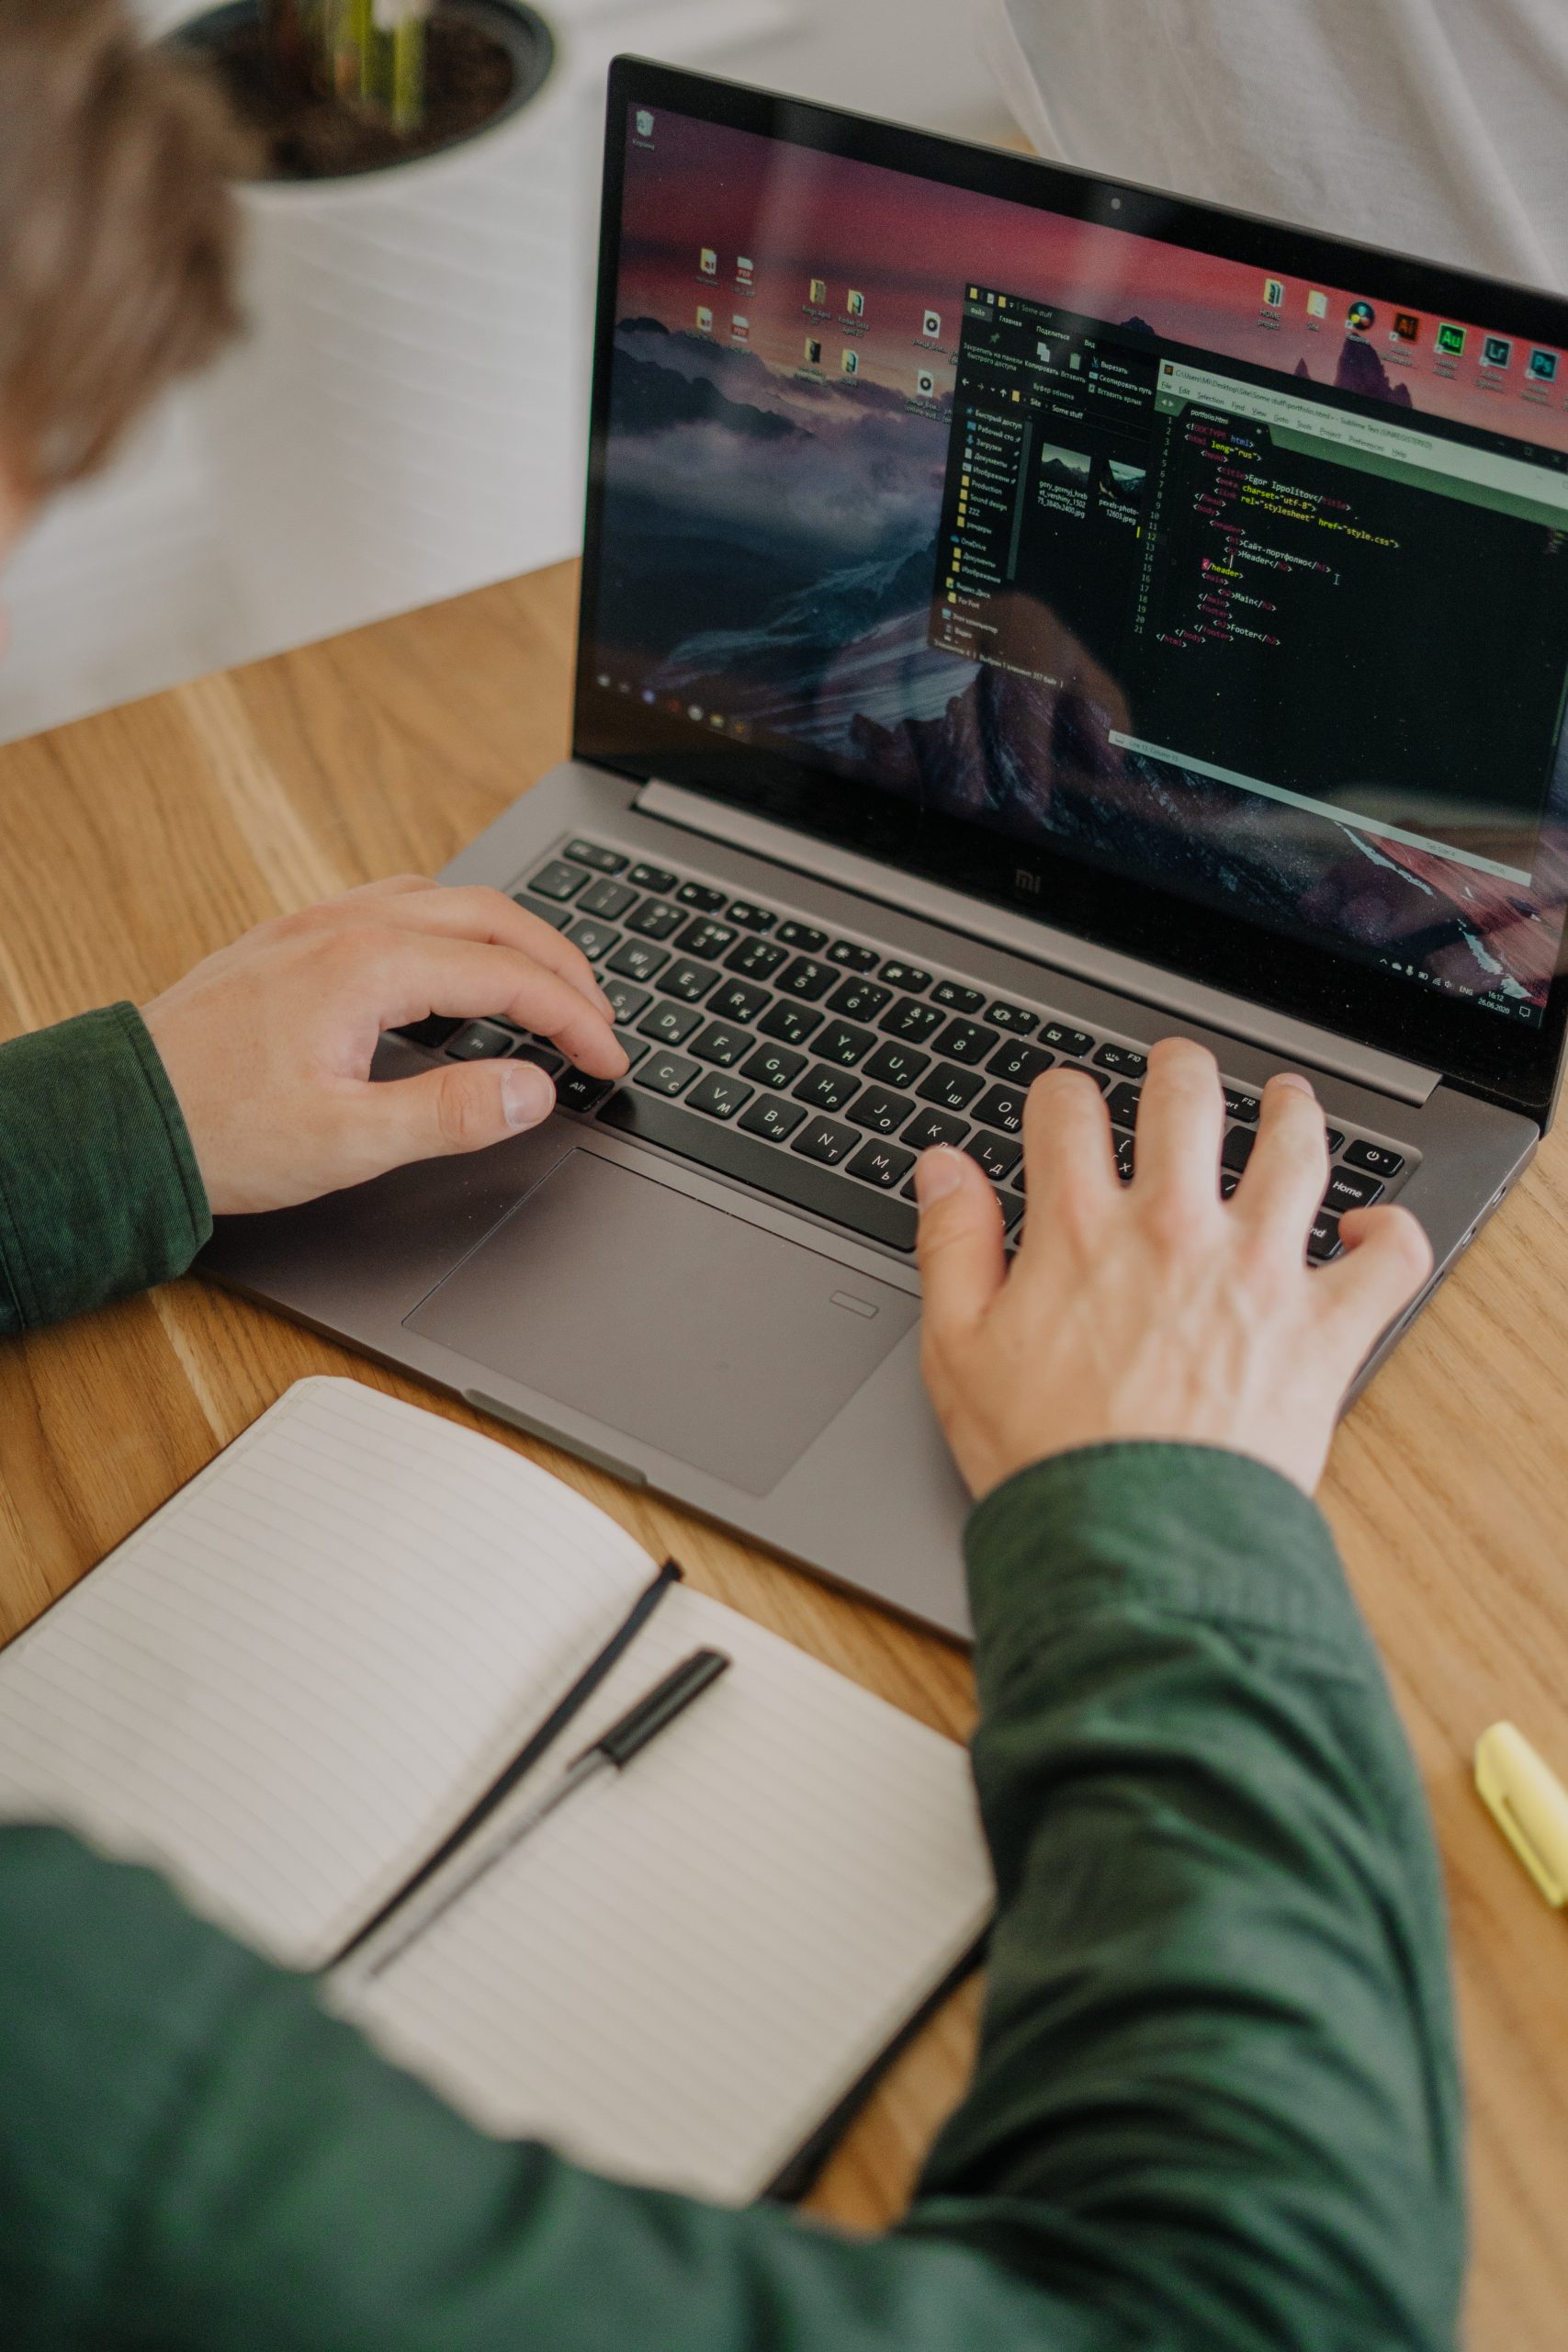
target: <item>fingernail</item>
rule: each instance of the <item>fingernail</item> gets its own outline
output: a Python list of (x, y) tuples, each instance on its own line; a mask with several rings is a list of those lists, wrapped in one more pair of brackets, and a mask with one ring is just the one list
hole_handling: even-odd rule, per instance
[(502, 1070), (502, 1092), (503, 1110), (510, 1128), (519, 1131), (536, 1126), (549, 1115), (555, 1105), (555, 1090), (547, 1073), (536, 1064), (527, 1062), (510, 1062)]
[(1276, 1086), (1289, 1088), (1302, 1092), (1315, 1101), (1315, 1090), (1309, 1080), (1298, 1073), (1287, 1072), (1279, 1074), (1269, 1082)]
[(915, 1179), (918, 1203), (923, 1208), (955, 1192), (964, 1181), (964, 1172), (960, 1153), (947, 1147), (938, 1147), (924, 1153), (918, 1161)]

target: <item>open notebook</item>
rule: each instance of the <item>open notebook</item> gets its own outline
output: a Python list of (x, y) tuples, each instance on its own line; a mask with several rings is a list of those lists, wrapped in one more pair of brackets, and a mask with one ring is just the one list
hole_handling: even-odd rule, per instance
[[(160, 1863), (196, 1905), (288, 1967), (322, 1970), (398, 1894), (605, 1643), (652, 1575), (653, 1562), (612, 1520), (514, 1452), (350, 1380), (303, 1380), (0, 1657), (0, 1815), (66, 1821), (112, 1852)], [(775, 2185), (908, 2022), (971, 1954), (989, 1916), (992, 1887), (964, 1751), (715, 1600), (675, 1584), (582, 1712), (480, 1834), (493, 1835), (684, 1655), (705, 1645), (729, 1653), (733, 1667), (630, 1766), (579, 1791), (388, 1966), (372, 1973), (400, 1915), (326, 1978), (326, 1996), (490, 2131), (546, 2138), (596, 2168), (739, 2203)]]

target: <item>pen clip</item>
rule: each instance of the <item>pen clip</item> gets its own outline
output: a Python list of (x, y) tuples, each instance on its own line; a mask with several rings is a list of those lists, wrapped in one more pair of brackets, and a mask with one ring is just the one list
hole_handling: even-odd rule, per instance
[(1493, 1724), (1477, 1742), (1474, 1763), (1476, 1787), (1485, 1805), (1547, 1902), (1559, 1910), (1568, 1904), (1568, 1793), (1513, 1724)]

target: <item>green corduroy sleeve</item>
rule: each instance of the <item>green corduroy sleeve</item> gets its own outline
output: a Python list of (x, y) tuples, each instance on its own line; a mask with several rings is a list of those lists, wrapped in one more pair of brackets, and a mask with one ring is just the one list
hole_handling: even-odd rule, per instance
[(134, 1005), (121, 1002), (0, 1046), (0, 1334), (13, 1334), (52, 1322), (186, 1271), (212, 1229), (206, 1193), (179, 1105), (150, 1035)]
[(1451, 2352), (1462, 2250), (1458, 2112), (1438, 1876), (1415, 1774), (1323, 1521), (1273, 1473), (1223, 1453), (1134, 1445), (1042, 1464), (987, 1502), (969, 1533), (985, 1715), (974, 1753), (1001, 1897), (977, 2070), (901, 2230), (878, 2241), (850, 2241), (773, 2211), (728, 2211), (595, 2178), (539, 2148), (487, 2141), (317, 2007), (309, 1991), (189, 1917), (149, 1874), (105, 1864), (55, 1830), (0, 1829), (0, 2300), (13, 2352), (153, 2346), (176, 2352)]

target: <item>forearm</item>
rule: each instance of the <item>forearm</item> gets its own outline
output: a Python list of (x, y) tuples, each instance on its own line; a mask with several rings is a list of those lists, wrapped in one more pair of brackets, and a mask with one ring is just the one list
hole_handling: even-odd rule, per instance
[(177, 1102), (141, 1016), (130, 1004), (118, 1004), (0, 1046), (0, 1333), (11, 1334), (56, 1320), (185, 1271), (211, 1230), (206, 1193)]

